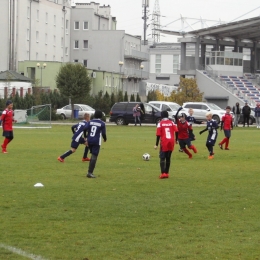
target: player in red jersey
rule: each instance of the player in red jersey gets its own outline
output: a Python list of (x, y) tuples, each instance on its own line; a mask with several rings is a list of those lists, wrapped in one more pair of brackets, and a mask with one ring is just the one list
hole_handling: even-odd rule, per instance
[(191, 129), (192, 131), (192, 126), (186, 121), (186, 117), (185, 114), (182, 114), (179, 119), (178, 117), (178, 113), (184, 108), (180, 107), (175, 116), (176, 121), (178, 128), (178, 139), (180, 146), (181, 150), (183, 150), (189, 157), (190, 160), (192, 157), (192, 155), (186, 147), (186, 145), (189, 149), (193, 150), (194, 153), (197, 153), (197, 150), (195, 146), (191, 144), (190, 133)]
[(231, 135), (231, 131), (233, 128), (233, 120), (232, 116), (230, 112), (231, 112), (231, 108), (232, 107), (228, 106), (226, 108), (226, 114), (222, 117), (221, 126), (221, 132), (223, 128), (224, 130), (225, 137), (219, 144), (219, 146), (222, 150), (223, 148), (223, 144), (225, 144), (225, 150), (229, 150), (228, 145), (229, 147), (229, 142)]
[(165, 178), (169, 178), (169, 173), (171, 157), (172, 152), (174, 149), (175, 140), (174, 136), (176, 135), (176, 141), (178, 136), (177, 137), (178, 131), (177, 126), (172, 121), (168, 119), (168, 112), (166, 111), (162, 111), (161, 114), (162, 120), (158, 123), (157, 127), (156, 136), (157, 136), (156, 140), (156, 144), (153, 149), (157, 149), (160, 139), (160, 161), (161, 175), (158, 177), (161, 179)]
[(16, 122), (13, 117), (14, 115), (12, 108), (13, 108), (13, 104), (11, 100), (8, 100), (6, 103), (6, 108), (3, 112), (0, 121), (0, 125), (2, 124), (3, 131), (3, 135), (5, 138), (3, 144), (1, 145), (2, 149), (2, 153), (7, 153), (7, 149), (6, 151), (7, 146), (13, 139), (14, 138), (13, 133), (13, 122)]

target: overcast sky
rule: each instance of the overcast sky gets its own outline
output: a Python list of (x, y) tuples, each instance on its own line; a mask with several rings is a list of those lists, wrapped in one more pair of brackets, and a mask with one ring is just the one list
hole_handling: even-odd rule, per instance
[[(209, 19), (210, 20), (219, 20), (229, 22), (255, 9), (256, 10), (240, 18), (239, 20), (257, 16), (260, 16), (260, 0), (159, 0), (161, 15), (161, 24), (163, 29), (172, 30), (180, 30), (181, 26), (180, 20), (165, 27), (168, 24), (178, 19), (181, 15), (184, 17)], [(118, 22), (117, 27), (118, 30), (125, 30), (127, 33), (135, 35), (143, 35), (142, 5), (142, 0), (95, 0), (101, 5), (106, 4), (111, 6), (112, 15), (116, 17)], [(155, 0), (150, 0), (149, 14), (152, 14)], [(171, 41), (172, 37), (166, 36), (168, 37), (161, 37), (161, 42), (166, 41)], [(195, 24), (193, 29), (199, 29), (200, 23)], [(212, 25), (216, 22), (208, 23), (208, 25)], [(80, 1), (89, 2), (91, 1), (81, 0)], [(151, 30), (148, 30), (148, 34), (150, 34)], [(195, 21), (190, 21), (190, 23), (195, 22)]]

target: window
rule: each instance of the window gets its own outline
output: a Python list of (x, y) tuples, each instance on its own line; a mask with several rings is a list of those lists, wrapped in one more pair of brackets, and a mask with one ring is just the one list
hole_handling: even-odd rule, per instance
[(40, 32), (36, 31), (36, 41), (38, 44), (39, 40), (39, 33)]
[(63, 48), (63, 37), (61, 37), (61, 48)]
[(78, 59), (75, 59), (74, 62), (77, 63), (78, 63)]
[(89, 26), (88, 21), (84, 21), (83, 24), (83, 30), (88, 30), (89, 28)]
[(30, 38), (30, 31), (31, 30), (27, 29), (27, 39), (29, 42)]
[(36, 19), (38, 22), (39, 20), (39, 10), (37, 10)]
[(45, 43), (47, 46), (48, 42), (48, 35), (49, 34), (45, 33)]
[(54, 26), (56, 26), (56, 15), (54, 15)]
[(173, 73), (176, 74), (177, 74), (177, 72), (179, 68), (179, 55), (177, 54), (178, 55), (173, 55)]
[(46, 11), (45, 21), (47, 25), (48, 22), (48, 13)]
[(74, 42), (74, 49), (79, 49), (79, 42), (80, 41), (76, 40)]
[(105, 86), (108, 86), (109, 82), (108, 84), (108, 76), (106, 76), (106, 81)]
[(83, 43), (83, 48), (86, 49), (88, 48), (88, 40), (84, 40)]
[(83, 60), (83, 63), (84, 67), (87, 67), (87, 60)]
[(54, 34), (53, 41), (53, 45), (56, 46), (56, 36)]
[(65, 50), (65, 55), (68, 55), (68, 47), (66, 47)]
[(27, 18), (30, 19), (30, 7), (27, 7)]
[(156, 54), (155, 67), (155, 69), (156, 73), (160, 74), (161, 72), (161, 55), (160, 54)]
[(65, 29), (66, 27), (66, 34), (68, 34), (69, 26), (69, 20), (66, 20)]
[(79, 21), (75, 21), (74, 24), (74, 30), (79, 30), (80, 25), (79, 27)]

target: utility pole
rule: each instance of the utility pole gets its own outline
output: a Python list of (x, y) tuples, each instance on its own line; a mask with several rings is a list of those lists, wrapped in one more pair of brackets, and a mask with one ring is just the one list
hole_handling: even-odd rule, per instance
[(143, 15), (142, 19), (144, 20), (144, 33), (143, 37), (144, 41), (143, 45), (146, 45), (147, 41), (146, 37), (147, 31), (147, 21), (148, 17), (147, 13), (148, 15), (149, 4), (149, 0), (144, 0), (142, 1), (143, 11)]
[(152, 16), (152, 22), (153, 20), (152, 27), (152, 38), (153, 38), (155, 43), (160, 42), (160, 31), (159, 31), (161, 26), (160, 23), (160, 11), (159, 0), (155, 0), (153, 13)]

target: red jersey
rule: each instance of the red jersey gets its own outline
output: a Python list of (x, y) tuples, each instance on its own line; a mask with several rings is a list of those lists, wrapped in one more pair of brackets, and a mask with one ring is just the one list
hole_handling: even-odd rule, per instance
[(231, 114), (226, 113), (222, 118), (223, 129), (226, 130), (230, 130), (232, 127), (232, 121), (233, 119)]
[(192, 130), (192, 127), (186, 120), (183, 124), (178, 118), (177, 122), (178, 130), (178, 139), (184, 140), (187, 139), (191, 138), (189, 136), (189, 130)]
[(161, 150), (164, 152), (169, 151), (173, 151), (175, 142), (175, 132), (178, 132), (177, 126), (171, 120), (167, 119), (163, 119), (158, 123), (157, 128), (156, 135), (161, 137), (160, 138)]
[(2, 114), (1, 118), (2, 122), (3, 131), (12, 131), (13, 129), (12, 127), (14, 119), (13, 118), (14, 115), (13, 110), (5, 109)]

